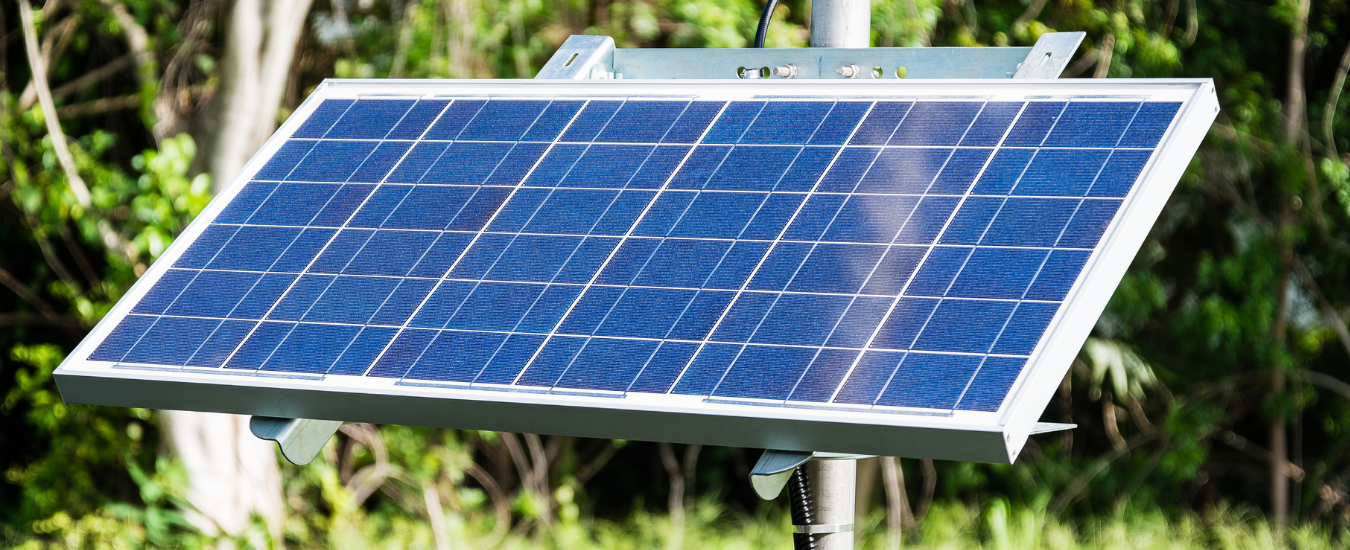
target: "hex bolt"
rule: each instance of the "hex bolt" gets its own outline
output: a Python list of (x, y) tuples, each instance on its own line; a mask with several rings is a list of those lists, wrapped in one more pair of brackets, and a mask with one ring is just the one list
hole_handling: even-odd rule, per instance
[(783, 78), (795, 78), (797, 75), (797, 69), (795, 65), (791, 64), (787, 64), (774, 68), (774, 75)]
[(856, 78), (861, 72), (860, 68), (855, 64), (849, 64), (849, 65), (838, 67), (837, 73), (846, 78)]

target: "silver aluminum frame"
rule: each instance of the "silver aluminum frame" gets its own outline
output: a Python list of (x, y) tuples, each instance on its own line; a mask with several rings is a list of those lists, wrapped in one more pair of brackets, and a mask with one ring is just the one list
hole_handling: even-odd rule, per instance
[[(1217, 114), (1218, 102), (1210, 79), (1127, 80), (1080, 80), (778, 81), (770, 91), (763, 83), (724, 80), (640, 81), (460, 80), (328, 80), (319, 86), (243, 168), (233, 184), (210, 204), (54, 372), (63, 399), (73, 403), (246, 414), (277, 417), (400, 424), (607, 438), (1008, 463), (1014, 461), (1074, 358), (1135, 255)], [(803, 96), (875, 98), (984, 99), (1073, 97), (1153, 99), (1184, 102), (1176, 119), (1101, 241), (997, 413), (889, 408), (762, 406), (692, 396), (561, 392), (490, 391), (347, 376), (281, 376), (263, 373), (226, 373), (218, 369), (121, 366), (85, 359), (143, 296), (323, 100), (333, 98), (430, 96), (483, 97), (698, 97), (702, 99), (790, 99)]]

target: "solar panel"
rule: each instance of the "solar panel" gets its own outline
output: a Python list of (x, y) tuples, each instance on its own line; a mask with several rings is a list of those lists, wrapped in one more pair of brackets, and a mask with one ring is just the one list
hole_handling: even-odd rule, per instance
[(69, 401), (303, 417), (995, 461), (1012, 461), (1218, 111), (1209, 81), (788, 83), (453, 81), (329, 81), (318, 89), (56, 372)]

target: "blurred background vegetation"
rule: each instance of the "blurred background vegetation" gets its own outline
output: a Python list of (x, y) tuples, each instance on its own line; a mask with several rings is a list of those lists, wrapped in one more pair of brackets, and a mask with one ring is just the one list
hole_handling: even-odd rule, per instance
[[(757, 501), (745, 479), (760, 451), (349, 423), (310, 466), (265, 464), (280, 475), (275, 489), (261, 489), (278, 506), (245, 503), (242, 524), (214, 515), (211, 495), (196, 490), (209, 475), (170, 433), (164, 412), (64, 405), (51, 378), (51, 371), (210, 198), (250, 153), (324, 77), (530, 78), (569, 34), (609, 34), (622, 47), (743, 47), (749, 43), (762, 5), (754, 0), (52, 0), (40, 5), (6, 0), (0, 8), (0, 389), (0, 545), (23, 547), (175, 547), (716, 548), (786, 547), (790, 542), (785, 502)], [(1215, 79), (1223, 111), (1043, 419), (1080, 425), (1075, 431), (1034, 437), (1016, 464), (1007, 466), (877, 458), (860, 463), (858, 536), (864, 547), (1115, 548), (1332, 548), (1350, 541), (1350, 301), (1350, 99), (1341, 95), (1350, 63), (1350, 3), (1331, 0), (873, 0), (873, 46), (1029, 46), (1043, 32), (1082, 30), (1089, 35), (1064, 77), (1207, 77)], [(809, 0), (784, 0), (774, 15), (768, 46), (804, 46), (809, 39)], [(260, 121), (239, 131), (240, 111)]]

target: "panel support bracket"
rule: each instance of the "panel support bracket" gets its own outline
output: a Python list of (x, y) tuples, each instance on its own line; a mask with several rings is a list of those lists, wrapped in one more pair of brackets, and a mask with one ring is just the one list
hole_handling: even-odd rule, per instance
[(261, 416), (252, 416), (250, 420), (250, 430), (256, 438), (276, 441), (286, 459), (295, 465), (305, 465), (312, 461), (344, 422), (338, 421), (281, 418)]

